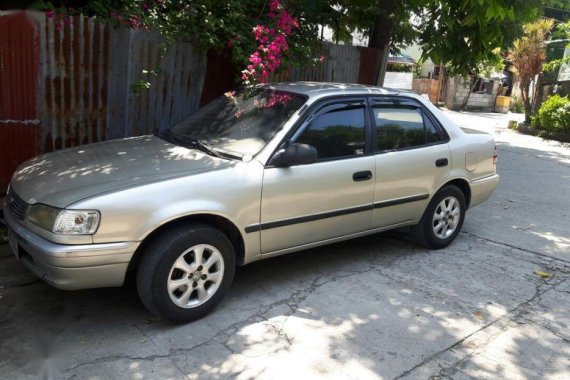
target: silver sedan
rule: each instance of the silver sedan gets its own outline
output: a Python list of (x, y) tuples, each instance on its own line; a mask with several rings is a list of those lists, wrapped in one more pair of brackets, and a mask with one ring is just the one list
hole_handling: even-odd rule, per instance
[(467, 210), (488, 199), (500, 181), (496, 171), (496, 147), (490, 134), (457, 128), (438, 108), (414, 93), (366, 86), (301, 82), (262, 86), (225, 94), (167, 130), (156, 135), (121, 139), (63, 150), (34, 158), (19, 167), (11, 181), (4, 212), (9, 230), (9, 240), (16, 257), (49, 284), (65, 290), (120, 286), (129, 278), (135, 279), (140, 297), (149, 310), (172, 321), (187, 322), (204, 316), (220, 302), (231, 285), (236, 266), (308, 248), (406, 226), (411, 228), (419, 244), (436, 249), (449, 245), (459, 233)]

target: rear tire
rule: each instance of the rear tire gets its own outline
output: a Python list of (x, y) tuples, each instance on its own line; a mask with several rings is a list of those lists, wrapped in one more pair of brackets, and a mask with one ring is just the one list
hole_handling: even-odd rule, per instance
[(180, 226), (168, 230), (148, 245), (145, 250), (137, 271), (137, 291), (142, 302), (151, 312), (173, 322), (184, 323), (196, 320), (208, 314), (223, 298), (231, 286), (235, 271), (235, 256), (232, 244), (222, 232), (207, 225), (193, 224)]
[(456, 237), (459, 233), (464, 220), (466, 209), (466, 203), (464, 194), (456, 185), (448, 185), (437, 192), (428, 205), (419, 223), (412, 228), (416, 240), (419, 244), (432, 249), (439, 249), (448, 246)]

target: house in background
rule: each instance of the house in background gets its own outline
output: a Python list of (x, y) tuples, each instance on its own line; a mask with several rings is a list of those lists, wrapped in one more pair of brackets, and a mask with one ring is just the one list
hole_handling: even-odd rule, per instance
[[(431, 60), (432, 59), (427, 59), (426, 61), (419, 63), (420, 69), (418, 70), (420, 78), (426, 78), (431, 79), (435, 77), (439, 71), (439, 66), (435, 65)], [(420, 46), (416, 44), (413, 44), (403, 49), (402, 54), (408, 56), (417, 62), (419, 62), (422, 54), (422, 50)]]

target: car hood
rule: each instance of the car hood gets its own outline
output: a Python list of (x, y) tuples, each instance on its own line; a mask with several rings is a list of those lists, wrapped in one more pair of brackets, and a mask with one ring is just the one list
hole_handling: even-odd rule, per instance
[(102, 193), (136, 185), (223, 168), (229, 165), (230, 161), (210, 156), (204, 153), (175, 145), (154, 136), (138, 137), (115, 140), (67, 149), (39, 156), (24, 163), (15, 172), (11, 182), (11, 189), (27, 203), (42, 203), (62, 208), (82, 199)]

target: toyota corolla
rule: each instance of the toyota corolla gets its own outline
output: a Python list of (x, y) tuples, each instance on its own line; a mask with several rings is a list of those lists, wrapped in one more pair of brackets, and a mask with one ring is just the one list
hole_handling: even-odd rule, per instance
[(17, 258), (46, 282), (63, 290), (122, 286), (128, 273), (135, 277), (139, 296), (149, 310), (167, 319), (184, 323), (204, 316), (218, 304), (230, 288), (236, 267), (259, 260), (391, 229), (409, 226), (419, 244), (435, 249), (446, 247), (457, 237), (468, 209), (488, 199), (498, 184), (494, 138), (482, 132), (460, 129), (426, 99), (413, 93), (365, 86), (300, 82), (268, 85), (227, 93), (162, 133), (76, 147), (40, 156), (21, 165), (13, 175), (4, 208), (10, 244)]

